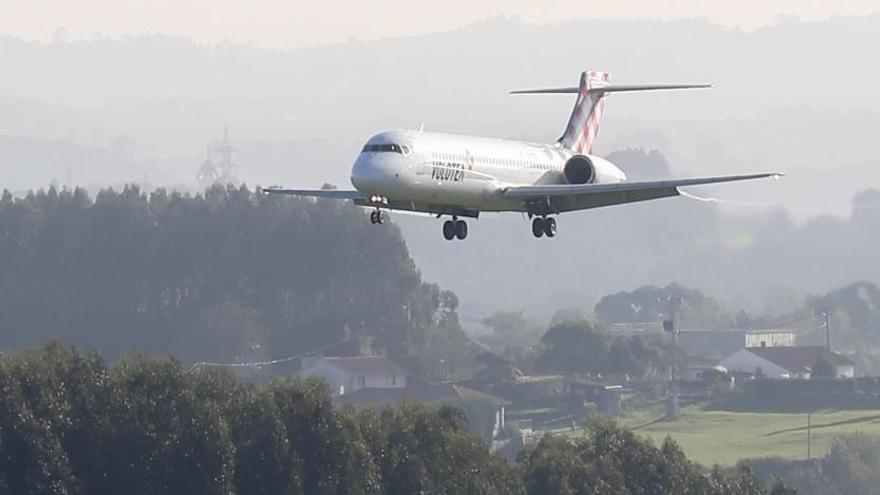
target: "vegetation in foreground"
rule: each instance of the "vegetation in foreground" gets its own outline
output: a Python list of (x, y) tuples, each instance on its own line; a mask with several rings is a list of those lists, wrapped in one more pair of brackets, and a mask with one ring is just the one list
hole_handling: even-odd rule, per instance
[[(51, 343), (42, 350), (0, 357), (0, 493), (104, 494), (127, 493), (369, 494), (452, 493), (483, 494), (549, 493), (568, 494), (608, 493), (631, 494), (765, 494), (757, 479), (748, 471), (736, 479), (715, 470), (707, 476), (687, 458), (673, 440), (664, 441), (659, 449), (633, 433), (606, 423), (596, 423), (582, 439), (547, 437), (515, 467), (490, 454), (479, 439), (467, 433), (464, 415), (448, 406), (435, 410), (407, 404), (378, 411), (335, 410), (325, 387), (320, 382), (283, 379), (262, 387), (240, 381), (224, 371), (189, 372), (173, 359), (123, 361), (109, 368), (96, 353), (84, 354)], [(772, 494), (793, 493), (778, 482)]]
[(807, 495), (842, 495), (875, 494), (880, 484), (880, 438), (857, 433), (845, 435), (834, 439), (830, 450), (823, 457), (804, 460), (791, 460), (775, 458), (748, 459), (741, 461), (740, 466), (748, 465), (761, 478), (767, 480), (780, 476)]

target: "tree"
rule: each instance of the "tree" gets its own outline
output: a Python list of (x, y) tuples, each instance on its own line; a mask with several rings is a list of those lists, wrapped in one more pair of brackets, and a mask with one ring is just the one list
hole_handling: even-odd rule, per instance
[(655, 180), (673, 177), (668, 162), (663, 154), (656, 150), (644, 151), (646, 150), (635, 148), (626, 148), (628, 149), (615, 151), (607, 155), (607, 159), (621, 168), (626, 173), (628, 180)]
[(880, 481), (880, 439), (859, 433), (838, 436), (833, 439), (831, 448), (821, 459), (793, 460), (777, 458), (765, 458), (742, 461), (739, 465), (752, 467), (761, 479), (772, 487), (771, 494), (781, 493), (786, 495), (801, 492), (805, 494), (873, 494)]
[(493, 338), (511, 345), (525, 348), (534, 344), (537, 342), (540, 332), (539, 326), (524, 316), (524, 311), (498, 311), (480, 321), (491, 330)]
[(796, 489), (787, 486), (784, 480), (777, 478), (774, 482), (770, 491), (768, 495), (798, 495), (800, 492)]
[(880, 287), (873, 283), (862, 281), (829, 292), (823, 296), (809, 298), (807, 304), (814, 314), (820, 315), (826, 311), (832, 311), (832, 319), (836, 331), (854, 330), (864, 335), (880, 334), (880, 291)]
[(604, 371), (604, 363), (611, 344), (611, 340), (603, 328), (589, 321), (561, 323), (553, 326), (540, 338), (544, 349), (536, 359), (535, 366), (539, 371), (582, 373), (592, 373)]
[(680, 327), (720, 328), (735, 325), (735, 318), (720, 302), (696, 289), (690, 289), (674, 283), (662, 288), (649, 285), (638, 288), (630, 292), (621, 292), (603, 297), (595, 307), (595, 312), (599, 321), (606, 325), (621, 323), (643, 323), (658, 322), (672, 317), (672, 312)]
[(552, 326), (541, 339), (542, 346), (535, 360), (535, 369), (542, 372), (585, 374), (626, 374), (636, 377), (648, 376), (666, 367), (673, 357), (675, 350), (670, 343), (663, 339), (663, 335), (647, 336), (613, 337), (602, 326), (587, 320), (560, 323)]
[(359, 346), (394, 356), (416, 355), (435, 366), (432, 353), (441, 346), (447, 355), (472, 358), (472, 346), (458, 324), (456, 295), (422, 281), (397, 227), (371, 228), (360, 210), (347, 203), (267, 196), (248, 189), (216, 185), (195, 196), (160, 189), (148, 194), (133, 186), (101, 190), (93, 200), (83, 189), (36, 191), (17, 199), (6, 193), (0, 203), (0, 346), (13, 349), (36, 345), (52, 335), (70, 343), (94, 347), (115, 358), (136, 348), (150, 354), (175, 354), (183, 359), (216, 361), (255, 360), (299, 354), (335, 344), (355, 352)]
[(811, 377), (818, 378), (836, 378), (836, 368), (833, 362), (825, 354), (820, 354), (811, 370)]
[(131, 494), (162, 493), (357, 494), (450, 493), (502, 494), (522, 492), (518, 472), (490, 453), (481, 440), (468, 432), (464, 413), (452, 407), (436, 409), (412, 405), (387, 408), (380, 413), (333, 408), (327, 388), (322, 382), (281, 379), (264, 386), (243, 383), (224, 370), (187, 371), (176, 359), (126, 359), (109, 368), (96, 354), (84, 355), (53, 342), (42, 350), (0, 357), (0, 476), (0, 493)]

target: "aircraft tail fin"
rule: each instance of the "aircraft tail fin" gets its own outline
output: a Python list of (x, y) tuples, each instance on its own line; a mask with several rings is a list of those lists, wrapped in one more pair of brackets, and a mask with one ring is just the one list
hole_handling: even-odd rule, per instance
[(605, 107), (604, 92), (590, 91), (608, 86), (610, 79), (610, 73), (595, 71), (586, 71), (581, 74), (578, 96), (564, 133), (559, 141), (562, 146), (579, 154), (593, 152), (593, 144), (598, 134), (599, 124)]
[(592, 153), (594, 142), (598, 134), (599, 125), (604, 109), (605, 102), (604, 98), (607, 93), (661, 90), (703, 88), (711, 87), (711, 84), (664, 84), (642, 85), (610, 85), (610, 73), (589, 70), (582, 73), (578, 87), (569, 87), (529, 90), (512, 91), (511, 94), (557, 94), (578, 93), (576, 101), (564, 133), (558, 142), (562, 146), (578, 154)]

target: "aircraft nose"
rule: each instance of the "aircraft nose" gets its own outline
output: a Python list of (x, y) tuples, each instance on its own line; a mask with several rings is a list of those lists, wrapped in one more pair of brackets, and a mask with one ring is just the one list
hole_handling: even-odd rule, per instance
[(396, 165), (389, 157), (364, 155), (357, 159), (352, 169), (351, 176), (351, 182), (358, 190), (372, 193), (381, 194), (390, 186), (394, 184), (398, 173)]

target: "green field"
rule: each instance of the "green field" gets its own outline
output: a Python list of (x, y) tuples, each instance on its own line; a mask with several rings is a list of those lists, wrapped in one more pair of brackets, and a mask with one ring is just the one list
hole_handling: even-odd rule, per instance
[[(789, 458), (806, 458), (807, 415), (803, 413), (753, 413), (703, 410), (698, 406), (690, 406), (683, 409), (680, 418), (675, 421), (650, 423), (650, 412), (643, 411), (620, 418), (619, 422), (638, 433), (652, 438), (658, 446), (668, 434), (677, 441), (690, 459), (705, 465), (719, 464), (723, 466), (730, 466), (745, 457), (779, 456)], [(812, 453), (813, 457), (825, 455), (834, 436), (859, 431), (874, 435), (880, 435), (880, 409), (828, 410), (815, 412), (812, 416)]]

